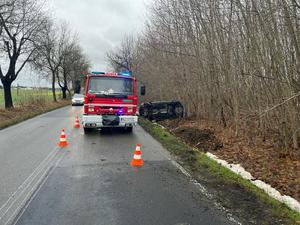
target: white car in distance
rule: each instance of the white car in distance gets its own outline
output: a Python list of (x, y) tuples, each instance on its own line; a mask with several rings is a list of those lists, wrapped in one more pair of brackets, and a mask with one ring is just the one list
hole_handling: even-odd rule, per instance
[(74, 96), (72, 98), (72, 106), (81, 105), (81, 106), (84, 105), (84, 95), (80, 94), (74, 94)]

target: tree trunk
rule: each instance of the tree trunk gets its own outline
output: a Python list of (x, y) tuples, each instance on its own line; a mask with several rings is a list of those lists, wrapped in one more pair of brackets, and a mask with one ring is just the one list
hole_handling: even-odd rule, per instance
[(5, 77), (2, 81), (4, 92), (5, 108), (8, 109), (15, 107), (13, 105), (12, 97), (11, 88), (11, 82), (9, 80), (5, 80)]
[(61, 89), (62, 93), (62, 99), (66, 99), (67, 98), (67, 94), (66, 91), (67, 93), (67, 88), (66, 87), (62, 87)]
[(66, 93), (68, 89), (67, 84), (67, 75), (65, 71), (65, 69), (63, 75), (64, 83), (62, 89), (63, 99), (66, 99), (67, 97), (67, 93)]
[(298, 136), (297, 132), (298, 131), (294, 132), (292, 139), (293, 137), (293, 146), (295, 149), (299, 149)]
[(71, 90), (70, 92), (69, 88), (67, 88), (67, 91), (70, 99), (72, 97)]
[(57, 102), (56, 94), (55, 85), (55, 73), (52, 73), (52, 87), (53, 101), (56, 102)]

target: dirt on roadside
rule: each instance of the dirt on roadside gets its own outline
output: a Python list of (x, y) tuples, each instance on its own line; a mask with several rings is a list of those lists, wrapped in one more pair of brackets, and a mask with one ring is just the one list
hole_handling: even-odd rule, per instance
[(198, 129), (194, 127), (186, 127), (182, 126), (184, 127), (180, 127), (177, 129), (173, 130), (173, 132), (176, 136), (180, 136), (186, 142), (195, 147), (199, 147), (205, 151), (215, 151), (223, 147), (223, 146), (222, 142), (218, 140), (215, 136), (213, 131), (209, 129)]
[(202, 151), (208, 151), (229, 162), (229, 163), (240, 164), (256, 178), (262, 180), (278, 190), (283, 194), (291, 196), (299, 201), (300, 201), (300, 151), (294, 150), (295, 149), (283, 150), (279, 149), (271, 138), (267, 140), (262, 137), (255, 137), (255, 141), (249, 141), (249, 138), (241, 136), (236, 137), (233, 131), (228, 128), (225, 129), (219, 125), (205, 120), (187, 119), (183, 120), (174, 120), (162, 121), (161, 124), (169, 129), (169, 131), (186, 142)]
[(12, 109), (6, 110), (7, 109), (0, 108), (0, 129), (2, 129), (9, 126), (27, 119), (40, 114), (63, 106), (69, 105), (70, 103), (67, 99), (66, 101), (52, 102), (32, 102), (32, 104), (24, 105), (19, 106)]

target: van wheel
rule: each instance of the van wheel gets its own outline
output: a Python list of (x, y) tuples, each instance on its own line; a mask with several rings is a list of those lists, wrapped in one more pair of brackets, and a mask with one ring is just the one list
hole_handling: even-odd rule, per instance
[(85, 128), (84, 126), (83, 130), (84, 128), (84, 134), (88, 134), (92, 132), (91, 131), (94, 129), (92, 128)]

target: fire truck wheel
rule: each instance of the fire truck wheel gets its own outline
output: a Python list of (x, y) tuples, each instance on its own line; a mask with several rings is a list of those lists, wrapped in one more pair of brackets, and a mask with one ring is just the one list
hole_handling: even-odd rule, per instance
[(83, 130), (84, 128), (84, 132), (85, 134), (92, 133), (90, 132), (94, 129), (92, 128), (85, 128), (84, 126)]
[(110, 127), (102, 127), (100, 131), (102, 133), (106, 133), (112, 130), (111, 129)]
[(133, 131), (133, 127), (126, 127), (124, 128), (125, 132), (130, 133), (134, 132)]

